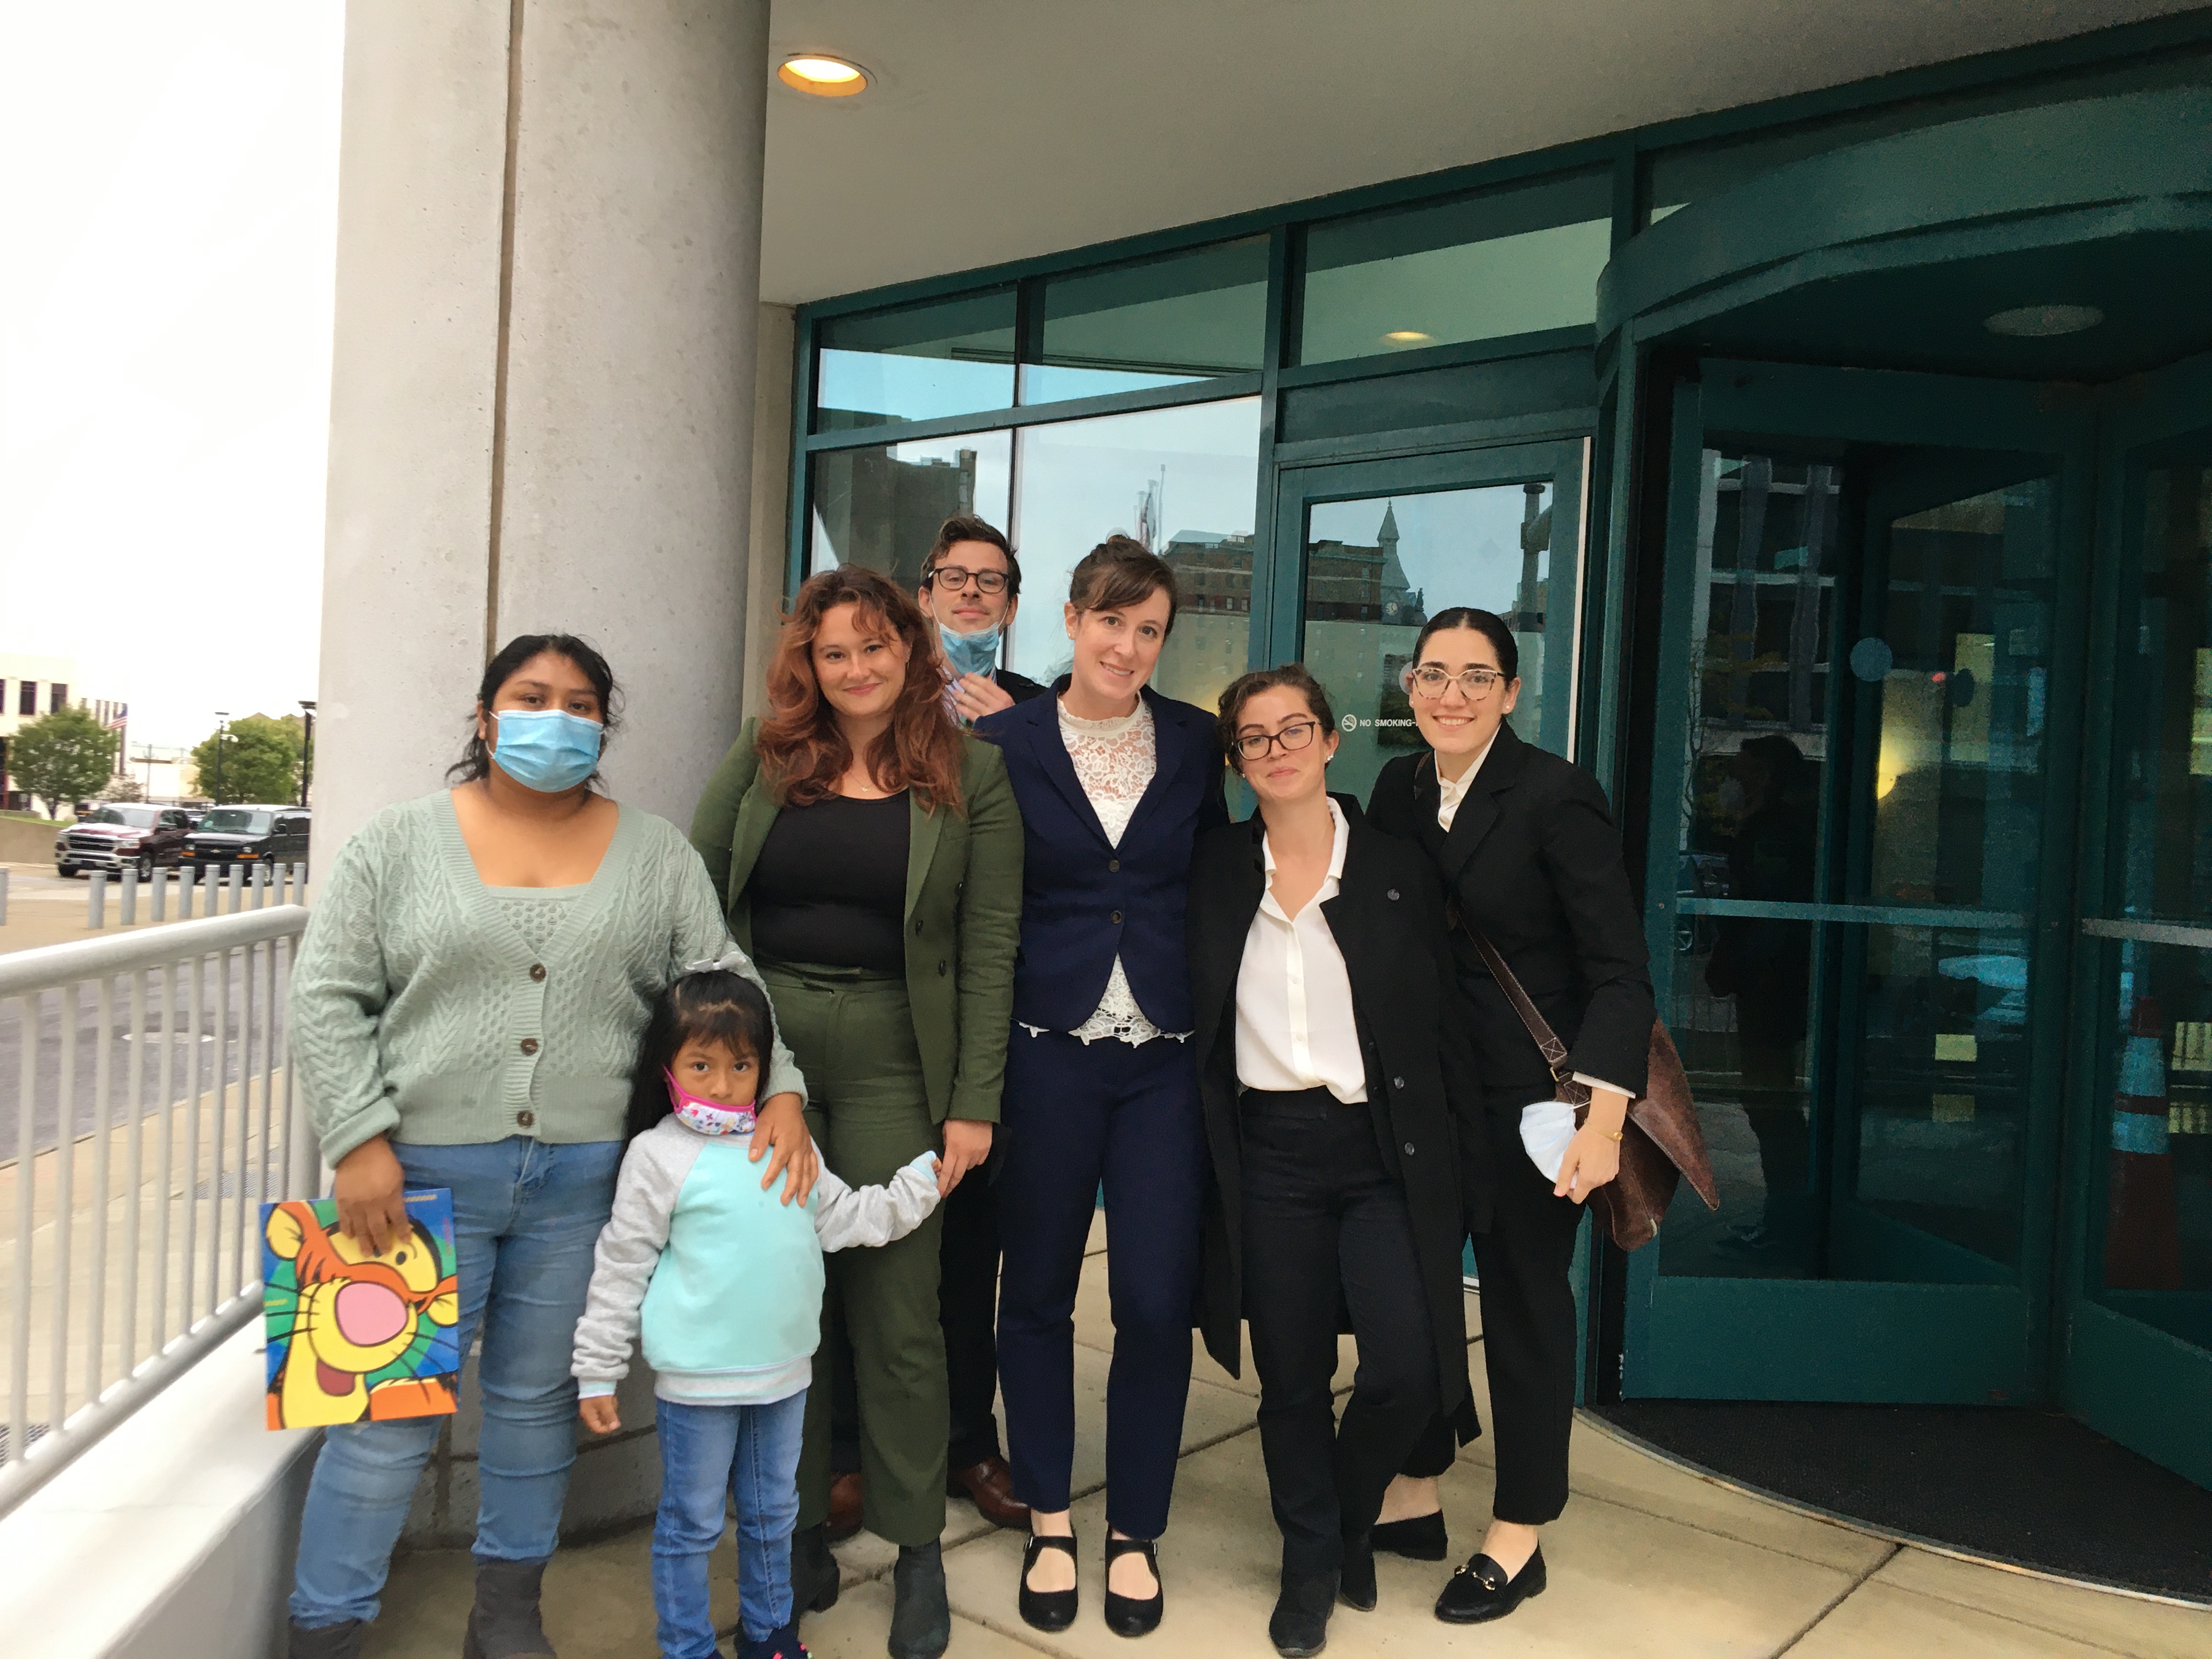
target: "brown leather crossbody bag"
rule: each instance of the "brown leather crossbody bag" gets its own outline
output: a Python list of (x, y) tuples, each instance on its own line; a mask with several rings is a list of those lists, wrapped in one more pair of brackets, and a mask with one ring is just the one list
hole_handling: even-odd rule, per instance
[[(1655, 1018), (1651, 1028), (1645, 1093), (1631, 1101), (1620, 1143), (1620, 1170), (1614, 1180), (1592, 1190), (1589, 1200), (1618, 1247), (1632, 1251), (1655, 1237), (1680, 1178), (1686, 1177), (1709, 1210), (1718, 1210), (1717, 1188), (1684, 1067), (1664, 1023)], [(1567, 1047), (1549, 1026), (1498, 949), (1457, 910), (1452, 904), (1452, 919), (1472, 941), (1542, 1054), (1554, 1079), (1558, 1099), (1574, 1106), (1577, 1127), (1586, 1121), (1591, 1091), (1574, 1079)]]

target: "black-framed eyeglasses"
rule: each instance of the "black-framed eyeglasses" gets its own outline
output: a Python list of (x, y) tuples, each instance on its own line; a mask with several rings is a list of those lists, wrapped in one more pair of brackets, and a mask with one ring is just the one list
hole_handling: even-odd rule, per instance
[(956, 565), (939, 564), (925, 579), (929, 585), (945, 591), (956, 592), (966, 586), (972, 580), (980, 594), (995, 595), (1006, 590), (1008, 583), (1008, 573), (989, 570), (971, 571)]
[(1503, 684), (1505, 678), (1499, 670), (1486, 666), (1472, 666), (1455, 675), (1435, 665), (1426, 665), (1406, 672), (1405, 688), (1431, 700), (1441, 699), (1449, 685), (1455, 682), (1470, 700), (1481, 698)]
[(1273, 746), (1279, 745), (1286, 753), (1302, 750), (1310, 745), (1319, 728), (1318, 721), (1306, 720), (1293, 723), (1272, 734), (1256, 733), (1241, 735), (1235, 739), (1234, 747), (1239, 757), (1246, 762), (1264, 759)]

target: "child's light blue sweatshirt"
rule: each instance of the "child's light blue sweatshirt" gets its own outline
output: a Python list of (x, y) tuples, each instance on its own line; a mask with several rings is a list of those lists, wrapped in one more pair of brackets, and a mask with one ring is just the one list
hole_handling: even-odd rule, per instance
[(764, 1404), (787, 1398), (808, 1386), (819, 1334), (825, 1251), (888, 1243), (918, 1227), (939, 1202), (932, 1155), (924, 1153), (900, 1170), (888, 1184), (854, 1189), (823, 1167), (805, 1206), (781, 1203), (782, 1182), (764, 1191), (749, 1135), (708, 1136), (672, 1115), (636, 1138), (625, 1154), (610, 1220), (599, 1237), (586, 1310), (576, 1328), (572, 1370), (584, 1397), (610, 1394), (627, 1371), (630, 1350), (641, 1326), (645, 1358), (655, 1369), (657, 1397), (694, 1405)]

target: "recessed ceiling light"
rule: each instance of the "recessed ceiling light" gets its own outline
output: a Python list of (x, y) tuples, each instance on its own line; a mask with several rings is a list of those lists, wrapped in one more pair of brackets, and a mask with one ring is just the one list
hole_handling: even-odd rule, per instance
[(2021, 337), (2052, 337), (2087, 331), (2102, 324), (2104, 313), (2092, 305), (2049, 304), (2018, 307), (1995, 313), (1984, 319), (1984, 328), (1995, 334)]
[(1412, 330), (1398, 330), (1384, 333), (1381, 337), (1382, 343), (1394, 347), (1403, 348), (1422, 345), (1432, 343), (1434, 337), (1427, 332)]
[(798, 54), (783, 60), (777, 75), (785, 84), (804, 93), (823, 97), (847, 97), (866, 91), (871, 79), (861, 67), (843, 59), (820, 54)]

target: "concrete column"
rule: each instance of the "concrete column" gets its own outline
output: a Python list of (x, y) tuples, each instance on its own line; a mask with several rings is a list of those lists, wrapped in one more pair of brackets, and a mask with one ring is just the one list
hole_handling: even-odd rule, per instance
[(747, 556), (746, 646), (743, 714), (747, 719), (766, 714), (765, 674), (781, 621), (787, 574), (795, 329), (795, 307), (763, 303), (759, 308), (755, 401), (750, 539)]
[[(698, 793), (737, 730), (744, 680), (762, 166), (767, 79), (768, 0), (377, 0), (348, 8), (334, 373), (313, 854), (319, 869), (376, 809), (434, 788), (460, 750), (484, 660), (516, 632), (574, 631), (599, 646), (627, 691), (627, 716), (605, 770), (615, 795), (687, 826)], [(649, 1375), (639, 1366), (624, 1394), (625, 1436), (585, 1446), (570, 1485), (568, 1528), (587, 1532), (649, 1514), (658, 1494)], [(473, 1526), (477, 1395), (471, 1378), (418, 1495), (410, 1540), (465, 1543)]]
[(766, 0), (383, 0), (349, 9), (314, 848), (319, 868), (377, 807), (433, 788), (459, 750), (483, 660), (518, 631), (573, 630), (599, 644), (624, 685), (629, 710), (605, 771), (617, 796), (685, 824), (702, 784), (736, 730), (742, 696), (768, 22)]

